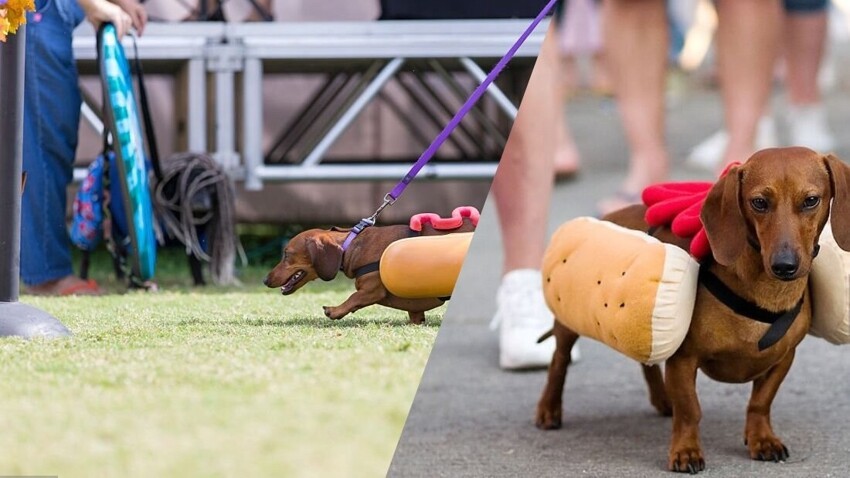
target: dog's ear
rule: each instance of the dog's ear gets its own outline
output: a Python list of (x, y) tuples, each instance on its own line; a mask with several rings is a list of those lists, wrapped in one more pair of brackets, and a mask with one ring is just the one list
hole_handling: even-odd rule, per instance
[(833, 235), (839, 247), (846, 251), (850, 251), (850, 168), (837, 157), (831, 154), (824, 155), (824, 162), (829, 174), (832, 190), (832, 201), (830, 217)]
[(720, 265), (731, 265), (740, 255), (746, 246), (747, 228), (740, 201), (740, 192), (742, 173), (739, 167), (733, 167), (711, 188), (702, 208), (700, 217), (705, 229), (714, 258)]
[(340, 269), (342, 262), (343, 251), (340, 245), (323, 236), (310, 238), (307, 243), (307, 249), (312, 264), (317, 274), (322, 280), (327, 281), (334, 279)]

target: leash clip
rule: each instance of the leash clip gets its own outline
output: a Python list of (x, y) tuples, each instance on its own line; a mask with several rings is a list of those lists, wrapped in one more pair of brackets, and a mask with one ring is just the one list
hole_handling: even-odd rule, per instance
[(396, 199), (392, 197), (388, 192), (383, 198), (383, 202), (370, 217), (362, 219), (362, 222), (368, 222), (369, 226), (374, 225), (378, 217), (383, 211), (386, 207), (393, 205)]

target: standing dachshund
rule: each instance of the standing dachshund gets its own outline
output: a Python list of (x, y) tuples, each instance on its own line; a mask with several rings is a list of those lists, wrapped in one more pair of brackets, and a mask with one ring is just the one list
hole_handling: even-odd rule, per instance
[[(773, 432), (770, 419), (770, 406), (794, 359), (796, 347), (808, 332), (813, 311), (807, 282), (821, 232), (830, 217), (835, 240), (844, 251), (850, 249), (850, 168), (832, 155), (823, 156), (803, 147), (760, 150), (746, 164), (731, 169), (709, 192), (701, 215), (715, 260), (702, 266), (693, 318), (685, 340), (675, 354), (667, 360), (664, 379), (658, 366), (643, 366), (651, 403), (662, 415), (673, 415), (673, 430), (667, 465), (671, 471), (696, 473), (706, 468), (699, 436), (700, 407), (695, 384), (698, 368), (715, 380), (733, 383), (754, 382), (747, 411), (744, 438), (751, 459), (781, 461), (789, 456), (788, 449)], [(536, 425), (543, 430), (561, 427), (562, 392), (571, 350), (579, 335), (557, 322), (553, 331), (558, 345), (549, 370), (548, 381), (537, 407)], [(645, 206), (634, 206), (611, 214), (606, 219), (631, 229), (650, 230), (644, 220)], [(663, 241), (688, 246), (666, 229), (655, 235)], [(718, 287), (738, 297), (738, 305), (719, 299)], [(750, 314), (774, 319), (774, 326), (751, 318)]]
[[(444, 304), (445, 298), (408, 299), (394, 296), (383, 285), (377, 265), (385, 249), (393, 242), (416, 235), (409, 226), (369, 227), (362, 231), (351, 244), (347, 251), (343, 252), (342, 245), (351, 230), (333, 227), (329, 230), (313, 229), (302, 232), (291, 239), (283, 251), (283, 258), (264, 280), (264, 284), (271, 288), (280, 287), (283, 295), (290, 295), (307, 283), (318, 278), (327, 281), (334, 279), (340, 270), (347, 277), (355, 279), (356, 291), (343, 303), (334, 307), (324, 306), (324, 313), (328, 318), (336, 320), (367, 306), (376, 304), (407, 311), (412, 324), (422, 324), (426, 318), (424, 312)], [(472, 232), (475, 228), (470, 218), (464, 218), (460, 227), (448, 231), (435, 229), (429, 225), (423, 226), (421, 234), (425, 236), (459, 232)]]

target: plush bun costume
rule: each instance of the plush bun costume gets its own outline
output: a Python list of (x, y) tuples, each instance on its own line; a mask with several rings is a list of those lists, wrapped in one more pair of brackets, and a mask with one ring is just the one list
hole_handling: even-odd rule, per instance
[(831, 224), (828, 223), (821, 234), (820, 241), (820, 251), (813, 263), (810, 279), (810, 291), (812, 295), (813, 316), (809, 334), (825, 339), (831, 343), (838, 345), (850, 343), (850, 254), (840, 248), (834, 239)]
[[(647, 208), (645, 218), (650, 227), (669, 226), (674, 234), (683, 238), (691, 238), (689, 254), (676, 246), (662, 243), (648, 234), (590, 218), (577, 218), (562, 225), (553, 235), (543, 259), (544, 296), (557, 321), (580, 335), (596, 339), (644, 364), (654, 364), (669, 358), (683, 342), (689, 328), (696, 296), (700, 260), (712, 257), (710, 245), (700, 219), (701, 208), (713, 184), (708, 182), (662, 184), (648, 187), (642, 195)], [(813, 311), (810, 333), (834, 344), (850, 344), (850, 253), (841, 249), (834, 240), (831, 225), (827, 224), (820, 238), (820, 252), (814, 260), (810, 277)]]
[[(394, 296), (411, 299), (432, 298), (446, 298), (451, 296), (474, 233), (470, 232), (457, 232), (444, 235), (432, 235), (406, 238), (391, 243), (384, 251), (380, 260), (380, 274), (382, 283)], [(413, 232), (422, 233), (427, 229), (442, 231), (452, 231), (461, 227), (466, 220), (476, 227), (480, 216), (479, 211), (473, 207), (459, 207), (454, 210), (450, 218), (444, 218), (432, 213), (417, 214), (410, 219), (409, 227)]]
[(562, 225), (554, 234), (543, 259), (544, 296), (556, 319), (581, 335), (596, 339), (645, 364), (659, 363), (672, 355), (684, 340), (691, 320), (697, 288), (698, 264), (681, 248), (660, 241), (644, 233), (627, 229), (611, 223), (590, 218), (578, 218)]

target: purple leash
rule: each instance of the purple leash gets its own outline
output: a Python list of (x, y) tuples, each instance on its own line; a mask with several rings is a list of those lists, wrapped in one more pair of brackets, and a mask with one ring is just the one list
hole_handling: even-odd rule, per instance
[(342, 246), (342, 250), (346, 251), (358, 234), (368, 227), (374, 225), (379, 214), (387, 207), (392, 205), (403, 193), (406, 188), (421, 170), (433, 157), (437, 151), (472, 108), (482, 96), (533, 31), (551, 10), (558, 0), (550, 0), (547, 4), (507, 52), (493, 68), (464, 104), (419, 158), (400, 182), (388, 193), (384, 197), (383, 202), (372, 216), (363, 219), (351, 229)]

